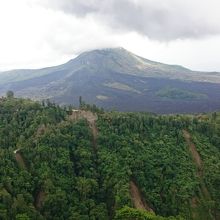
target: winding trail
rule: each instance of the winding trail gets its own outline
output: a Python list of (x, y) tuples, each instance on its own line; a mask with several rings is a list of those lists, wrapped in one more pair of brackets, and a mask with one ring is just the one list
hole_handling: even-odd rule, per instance
[[(200, 187), (202, 199), (209, 201), (211, 200), (211, 196), (209, 192), (203, 179), (204, 175), (203, 168), (203, 162), (197, 150), (195, 145), (192, 140), (192, 138), (190, 134), (187, 130), (183, 130), (183, 136), (189, 148), (189, 150), (195, 165), (196, 165), (197, 171), (196, 173), (200, 181)], [(191, 200), (191, 205), (193, 209), (194, 210), (199, 206), (200, 200), (201, 199), (196, 196), (194, 196)], [(198, 214), (196, 211), (193, 211), (192, 214), (193, 219), (198, 219)], [(211, 217), (211, 210), (209, 210), (210, 214)]]
[(130, 183), (130, 193), (132, 202), (135, 208), (140, 209), (142, 209), (152, 213), (154, 213), (154, 212), (146, 202), (143, 197), (138, 187), (135, 183), (135, 182), (131, 180)]

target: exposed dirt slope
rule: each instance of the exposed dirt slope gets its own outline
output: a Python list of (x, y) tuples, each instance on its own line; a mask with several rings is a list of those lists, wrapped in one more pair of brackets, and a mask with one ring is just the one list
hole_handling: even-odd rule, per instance
[[(17, 160), (18, 166), (22, 169), (27, 169), (27, 167), (23, 158), (20, 152), (21, 149), (17, 149), (14, 151), (16, 162)], [(35, 208), (40, 209), (45, 198), (45, 193), (41, 190), (40, 190), (35, 197), (35, 199), (34, 204)]]
[(72, 120), (78, 120), (84, 118), (90, 123), (95, 123), (95, 122), (97, 119), (98, 118), (97, 115), (89, 111), (79, 110), (73, 110), (71, 115), (68, 117)]
[(98, 119), (97, 115), (89, 111), (79, 110), (73, 110), (71, 116), (70, 114), (70, 119), (73, 120), (78, 120), (83, 118), (87, 120), (89, 124), (89, 126), (92, 132), (93, 138), (93, 145), (94, 151), (97, 151), (97, 138), (98, 132), (96, 124), (96, 120)]
[(139, 189), (135, 183), (135, 182), (131, 180), (130, 183), (130, 192), (132, 201), (135, 208), (146, 210), (150, 212), (154, 213), (154, 212), (149, 206), (146, 202), (141, 194), (141, 193)]
[(202, 172), (203, 168), (201, 167), (203, 166), (201, 158), (198, 152), (194, 143), (192, 142), (191, 137), (191, 136), (188, 131), (184, 130), (183, 131), (183, 135), (189, 147), (189, 150), (197, 168), (198, 168), (198, 176), (202, 177), (203, 173)]
[(26, 165), (22, 156), (20, 152), (20, 149), (16, 149), (14, 152), (16, 161), (17, 161), (19, 167), (23, 169), (27, 169)]
[(40, 209), (42, 206), (45, 199), (46, 194), (45, 193), (41, 188), (40, 190), (37, 194), (35, 198), (35, 203), (34, 204), (37, 209)]
[[(211, 201), (211, 197), (209, 192), (203, 179), (204, 174), (203, 173), (203, 162), (197, 150), (195, 145), (192, 141), (192, 138), (189, 132), (185, 130), (183, 130), (183, 136), (189, 148), (190, 153), (195, 164), (197, 168), (197, 176), (199, 177), (200, 181), (200, 187), (201, 195), (198, 197), (199, 196), (195, 196), (191, 199), (192, 215), (193, 219), (199, 219), (198, 214), (196, 210), (199, 207), (200, 199), (199, 197), (201, 197), (201, 199), (205, 199), (207, 201)], [(215, 219), (213, 218), (212, 217), (211, 210), (209, 210), (211, 218), (211, 219)]]

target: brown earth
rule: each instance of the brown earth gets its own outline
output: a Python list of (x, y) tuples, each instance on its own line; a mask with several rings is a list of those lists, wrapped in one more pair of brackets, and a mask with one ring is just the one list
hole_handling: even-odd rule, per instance
[(42, 189), (37, 193), (37, 194), (35, 198), (35, 207), (38, 209), (40, 209), (42, 206), (45, 199), (46, 194), (45, 193)]
[(135, 208), (140, 209), (146, 210), (146, 211), (154, 213), (154, 212), (146, 202), (141, 194), (141, 193), (138, 187), (135, 183), (135, 182), (131, 180), (130, 183), (130, 193), (133, 204)]
[(70, 114), (69, 119), (73, 120), (77, 120), (85, 118), (89, 123), (95, 123), (95, 122), (97, 119), (98, 118), (97, 115), (89, 111), (81, 110), (73, 110), (71, 116)]
[(20, 149), (18, 149), (14, 151), (15, 157), (16, 160), (20, 168), (25, 169), (27, 169), (26, 165), (22, 156), (20, 152)]
[(183, 131), (183, 135), (189, 147), (189, 150), (193, 159), (198, 170), (197, 174), (198, 174), (199, 177), (202, 177), (203, 173), (202, 174), (203, 168), (202, 166), (203, 166), (201, 158), (197, 150), (195, 145), (192, 141), (191, 136), (188, 131), (184, 130)]
[[(185, 130), (183, 130), (183, 136), (189, 148), (190, 153), (195, 164), (197, 168), (197, 176), (199, 177), (201, 184), (200, 188), (202, 196), (206, 201), (211, 200), (211, 196), (207, 188), (203, 179), (204, 174), (203, 173), (203, 163), (201, 158), (197, 150), (195, 145), (192, 141), (192, 138), (189, 132)], [(198, 219), (198, 214), (196, 210), (199, 205), (199, 198), (196, 196), (191, 199), (192, 215), (193, 219)], [(210, 209), (209, 211), (211, 211)]]
[[(97, 115), (93, 113), (88, 111), (78, 110), (73, 110), (73, 111), (70, 117), (71, 120), (78, 120), (84, 118), (88, 121), (90, 129), (91, 129), (93, 137), (93, 146), (95, 153), (97, 150), (97, 142), (98, 130), (96, 124), (96, 120), (98, 119)], [(154, 212), (146, 202), (141, 194), (141, 193), (134, 181), (130, 181), (130, 193), (133, 204), (135, 208), (143, 209), (144, 210), (154, 213)]]
[(96, 114), (89, 111), (79, 110), (73, 110), (71, 116), (70, 114), (69, 119), (73, 120), (86, 119), (88, 121), (90, 129), (91, 129), (93, 137), (93, 145), (94, 151), (97, 151), (97, 142), (98, 130), (96, 125), (96, 121), (98, 118), (98, 116)]
[(39, 137), (45, 133), (47, 128), (46, 127), (44, 124), (41, 124), (38, 128), (35, 135), (37, 136), (35, 137)]
[[(40, 209), (42, 206), (43, 202), (45, 198), (45, 194), (41, 189), (37, 194), (35, 198), (35, 200), (34, 204), (35, 208)], [(16, 162), (17, 160), (18, 166), (22, 169), (27, 169), (27, 167), (23, 158), (20, 152), (21, 149), (18, 149), (14, 151)]]

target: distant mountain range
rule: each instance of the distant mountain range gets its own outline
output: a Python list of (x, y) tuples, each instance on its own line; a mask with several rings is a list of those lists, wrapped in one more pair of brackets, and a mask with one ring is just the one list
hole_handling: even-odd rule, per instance
[(220, 73), (214, 72), (204, 72), (192, 71), (181, 66), (164, 64), (148, 60), (138, 56), (122, 48), (115, 48), (113, 49), (107, 49), (95, 50), (83, 53), (74, 59), (62, 65), (40, 69), (30, 70), (26, 69), (22, 70), (14, 70), (0, 73), (0, 95), (4, 95), (9, 90), (13, 90), (16, 96), (39, 100), (50, 99), (60, 104), (71, 104), (78, 105), (79, 96), (81, 96), (85, 102), (98, 105), (107, 109), (115, 109), (123, 111), (148, 111), (158, 113), (182, 113), (203, 112), (220, 110)]

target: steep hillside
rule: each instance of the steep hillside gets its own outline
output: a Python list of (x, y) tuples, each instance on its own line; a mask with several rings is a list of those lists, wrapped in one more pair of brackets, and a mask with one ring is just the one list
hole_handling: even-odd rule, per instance
[(159, 116), (147, 113), (131, 113), (105, 112), (98, 109), (94, 106), (88, 106), (81, 102), (81, 110), (74, 110), (70, 107), (62, 108), (50, 102), (40, 104), (29, 100), (11, 98), (0, 98), (0, 219), (66, 219), (119, 219), (134, 219), (171, 220), (178, 219), (207, 220), (218, 220), (220, 216), (220, 148), (220, 113), (193, 115)]
[(131, 53), (122, 48), (96, 50), (83, 53), (76, 58), (62, 65), (38, 70), (17, 70), (0, 73), (0, 94), (4, 95), (7, 90), (13, 90), (18, 97), (22, 97), (31, 98), (35, 100), (51, 99), (60, 104), (76, 104), (75, 100), (81, 95), (86, 102), (108, 109), (115, 109), (125, 111), (147, 111), (159, 113), (192, 112), (201, 112), (212, 111), (220, 109), (220, 86), (220, 73), (215, 73), (195, 72), (180, 66), (174, 65), (168, 65), (148, 60)]

